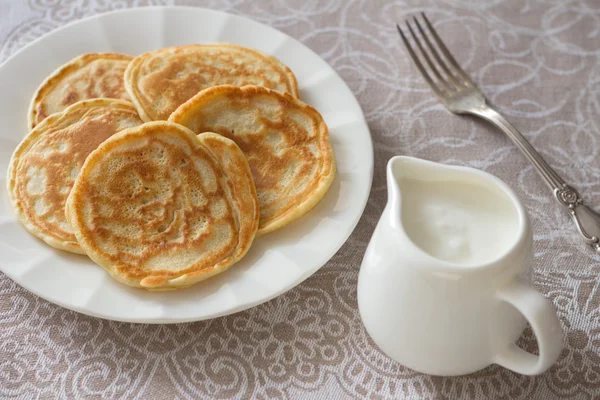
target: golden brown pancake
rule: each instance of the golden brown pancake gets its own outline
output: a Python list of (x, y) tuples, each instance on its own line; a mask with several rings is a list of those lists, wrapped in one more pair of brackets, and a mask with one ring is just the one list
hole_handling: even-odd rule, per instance
[(185, 127), (164, 121), (152, 122), (121, 132), (105, 142), (89, 156), (75, 183), (67, 202), (66, 214), (79, 242), (93, 260), (104, 268), (117, 280), (128, 285), (153, 290), (166, 290), (186, 287), (224, 271), (244, 256), (253, 241), (258, 225), (259, 216), (258, 201), (248, 164), (242, 153), (234, 142), (214, 133), (207, 133), (197, 136)]
[(14, 152), (9, 166), (7, 184), (12, 204), (21, 223), (32, 233), (54, 247), (76, 253), (84, 253), (66, 220), (64, 210), (67, 197), (76, 178), (87, 156), (102, 142), (120, 130), (142, 124), (135, 108), (131, 103), (122, 100), (110, 99), (94, 99), (79, 102), (69, 107), (62, 112), (54, 114), (47, 118), (26, 136)]
[(63, 110), (67, 107), (79, 101), (96, 98), (112, 98), (126, 100), (130, 100), (123, 83), (124, 72), (132, 57), (126, 55), (114, 53), (88, 53), (75, 58), (62, 66), (50, 75), (37, 90), (32, 100), (28, 116), (29, 129), (32, 129), (49, 115)]
[(227, 84), (238, 86), (251, 85), (260, 85), (299, 97), (295, 77), (289, 68), (273, 57), (252, 49), (227, 43), (214, 43), (169, 47), (141, 54), (132, 61), (125, 72), (125, 85), (140, 115), (145, 121), (158, 120), (166, 120), (175, 109), (200, 91), (212, 86)]
[(253, 175), (260, 204), (260, 217), (259, 235), (277, 229), (302, 216), (315, 205), (326, 193), (335, 176), (335, 163), (333, 151), (328, 138), (328, 129), (320, 114), (310, 106), (289, 95), (258, 86), (240, 87), (225, 85), (206, 89), (181, 106), (170, 116), (169, 120), (186, 126), (196, 133), (208, 131), (218, 133), (235, 141), (247, 157)]

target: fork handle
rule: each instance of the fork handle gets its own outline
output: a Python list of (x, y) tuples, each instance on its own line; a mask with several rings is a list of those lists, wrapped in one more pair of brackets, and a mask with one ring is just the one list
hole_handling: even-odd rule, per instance
[(511, 139), (534, 166), (543, 179), (553, 192), (555, 199), (563, 206), (567, 209), (580, 234), (587, 243), (593, 246), (596, 252), (600, 255), (600, 215), (596, 212), (584, 204), (578, 192), (564, 181), (550, 166), (523, 135), (498, 112), (486, 104), (479, 107), (473, 108), (468, 112), (474, 115), (478, 116), (488, 121), (497, 127), (502, 131)]

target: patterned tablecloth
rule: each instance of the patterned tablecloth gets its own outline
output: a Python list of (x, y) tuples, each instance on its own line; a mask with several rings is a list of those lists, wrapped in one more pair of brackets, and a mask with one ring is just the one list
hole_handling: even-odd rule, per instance
[[(451, 48), (493, 102), (529, 138), (560, 174), (600, 207), (600, 1), (551, 0), (435, 1), (312, 0), (202, 1), (141, 0), (0, 0), (0, 62), (40, 35), (78, 18), (120, 8), (149, 5), (197, 5), (247, 16), (288, 33), (319, 53), (345, 80), (362, 104), (375, 144), (375, 174), (371, 196), (361, 221), (349, 240), (326, 266), (298, 287), (268, 303), (239, 314), (200, 323), (149, 326), (105, 321), (69, 311), (37, 298), (0, 273), (0, 398), (265, 398), (340, 399), (352, 398), (519, 399), (600, 399), (600, 258), (582, 244), (566, 214), (552, 201), (549, 192), (528, 162), (505, 137), (482, 122), (450, 114), (438, 103), (404, 53), (393, 23), (419, 11), (426, 11)], [(475, 167), (494, 173), (515, 189), (530, 213), (534, 227), (535, 284), (557, 307), (565, 333), (565, 348), (557, 364), (540, 377), (521, 376), (496, 366), (465, 377), (431, 377), (404, 368), (380, 353), (366, 334), (357, 311), (356, 288), (359, 265), (368, 241), (386, 201), (385, 164), (392, 155), (405, 154), (441, 162)], [(536, 346), (530, 330), (520, 339), (524, 347)]]

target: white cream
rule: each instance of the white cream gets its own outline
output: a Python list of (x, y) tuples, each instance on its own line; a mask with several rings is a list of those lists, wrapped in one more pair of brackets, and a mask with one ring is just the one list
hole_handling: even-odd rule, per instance
[(402, 189), (401, 212), (403, 226), (407, 234), (416, 245), (429, 254), (441, 260), (462, 264), (480, 264), (493, 260), (505, 252), (518, 235), (519, 223), (516, 211), (509, 198), (504, 194), (479, 185), (457, 181), (425, 181), (406, 178), (402, 178), (399, 184)]

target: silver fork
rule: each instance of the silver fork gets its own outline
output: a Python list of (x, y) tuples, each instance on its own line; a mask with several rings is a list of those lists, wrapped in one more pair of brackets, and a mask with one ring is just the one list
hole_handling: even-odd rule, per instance
[[(452, 112), (458, 114), (470, 114), (484, 119), (493, 124), (508, 136), (534, 166), (545, 182), (551, 189), (556, 200), (567, 209), (579, 232), (585, 241), (592, 246), (596, 252), (600, 254), (600, 215), (584, 204), (577, 190), (566, 183), (548, 164), (525, 137), (498, 112), (489, 106), (484, 95), (459, 65), (440, 38), (425, 14), (421, 13), (425, 29), (415, 16), (412, 25), (407, 19), (406, 24), (409, 34), (416, 46), (417, 52), (398, 24), (396, 24), (398, 31), (411, 58), (439, 100)], [(413, 23), (420, 35), (413, 29)]]

